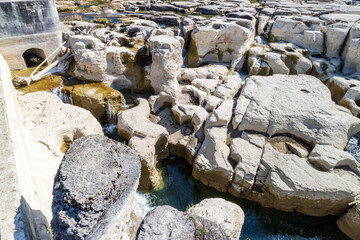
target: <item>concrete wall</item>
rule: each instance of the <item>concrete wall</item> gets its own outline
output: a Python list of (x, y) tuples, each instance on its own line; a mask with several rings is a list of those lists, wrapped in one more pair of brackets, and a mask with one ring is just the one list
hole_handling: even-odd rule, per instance
[(54, 0), (21, 0), (23, 1), (12, 0), (10, 1), (0, 0), (0, 38), (15, 36), (34, 34), (46, 32), (55, 32), (61, 30), (59, 19)]
[[(55, 2), (54, 0), (0, 0), (0, 52), (5, 58), (9, 66), (13, 70), (24, 69), (26, 66), (23, 56), (24, 52), (30, 49), (34, 49), (34, 52), (43, 51), (43, 56), (39, 56), (44, 58), (51, 54), (55, 49), (59, 47), (62, 41), (61, 28)], [(52, 62), (56, 55), (48, 61), (48, 62)]]
[(23, 124), (22, 112), (16, 99), (15, 89), (12, 84), (10, 70), (2, 55), (0, 53), (0, 112), (1, 116), (0, 121), (0, 187), (1, 191), (0, 198), (0, 229), (1, 239), (7, 240), (16, 239), (50, 239), (46, 232), (46, 226), (48, 223), (41, 213), (41, 202), (36, 191), (36, 183), (32, 175), (31, 166), (31, 161), (27, 145), (27, 138)]

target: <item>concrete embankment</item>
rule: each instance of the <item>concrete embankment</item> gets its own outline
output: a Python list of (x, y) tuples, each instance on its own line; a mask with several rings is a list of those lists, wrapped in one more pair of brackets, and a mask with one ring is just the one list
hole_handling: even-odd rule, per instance
[(31, 174), (30, 159), (26, 144), (26, 138), (22, 118), (21, 110), (16, 99), (16, 93), (11, 81), (11, 74), (8, 65), (0, 53), (0, 113), (2, 117), (0, 119), (0, 150), (0, 187), (1, 191), (0, 198), (0, 227), (1, 239), (50, 239), (46, 232), (47, 223), (40, 210), (40, 201), (35, 191), (35, 182)]

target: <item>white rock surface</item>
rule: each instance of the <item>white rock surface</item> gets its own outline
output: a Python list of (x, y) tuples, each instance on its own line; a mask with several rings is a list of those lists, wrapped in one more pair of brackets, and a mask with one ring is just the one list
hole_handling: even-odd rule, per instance
[(243, 210), (237, 205), (231, 202), (225, 200), (221, 198), (209, 198), (203, 200), (199, 203), (191, 207), (187, 210), (187, 214), (191, 216), (199, 216), (214, 222), (218, 224), (223, 228), (230, 238), (234, 240), (238, 240), (240, 236), (242, 227), (244, 220), (245, 216)]
[(129, 142), (129, 146), (139, 154), (142, 167), (142, 171), (139, 186), (146, 189), (153, 189), (158, 187), (160, 183), (160, 176), (156, 168), (156, 155), (167, 146), (167, 143), (169, 135), (165, 128), (157, 124), (153, 123), (149, 120), (150, 108), (146, 99), (139, 98), (136, 100), (137, 106), (128, 110), (122, 112), (118, 114), (118, 124), (117, 122), (119, 136), (126, 138)]
[(317, 79), (313, 77), (305, 75), (290, 76), (282, 75), (274, 75), (270, 77), (253, 76), (247, 79), (237, 103), (232, 123), (234, 129), (245, 130), (252, 130), (272, 135), (280, 133), (288, 133), (298, 137), (310, 144), (329, 144), (340, 149), (344, 149), (348, 141), (348, 139), (360, 130), (360, 120), (347, 113), (345, 109), (338, 106), (332, 102), (329, 90)]
[(230, 153), (229, 147), (226, 145), (227, 131), (226, 127), (218, 128), (220, 127), (214, 127), (207, 131), (204, 141), (196, 157), (194, 162), (192, 175), (206, 185), (213, 187), (222, 192), (227, 192), (229, 186), (232, 180), (233, 173), (233, 169), (228, 161), (228, 157)]

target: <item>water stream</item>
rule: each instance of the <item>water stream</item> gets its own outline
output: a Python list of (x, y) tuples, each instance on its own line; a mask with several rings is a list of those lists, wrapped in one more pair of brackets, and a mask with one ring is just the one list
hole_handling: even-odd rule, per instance
[[(300, 240), (340, 239), (344, 240), (348, 239), (338, 228), (336, 224), (337, 217), (330, 216), (324, 217), (313, 217), (298, 213), (288, 213), (263, 207), (259, 204), (242, 199), (236, 198), (229, 194), (221, 193), (212, 188), (205, 186), (191, 176), (192, 166), (189, 165), (185, 159), (174, 157), (158, 163), (158, 168), (161, 170), (164, 182), (164, 186), (160, 191), (146, 192), (138, 192), (135, 199), (134, 209), (144, 215), (153, 208), (159, 205), (170, 205), (182, 211), (186, 211), (187, 207), (197, 203), (206, 198), (220, 197), (233, 202), (241, 206), (245, 213), (245, 222), (242, 229), (240, 240), (265, 240), (269, 239), (273, 240), (294, 239)], [(350, 140), (350, 144), (349, 151), (356, 156), (360, 156), (360, 133)], [(118, 139), (116, 125), (112, 124), (107, 124), (104, 128), (105, 135), (113, 138)]]

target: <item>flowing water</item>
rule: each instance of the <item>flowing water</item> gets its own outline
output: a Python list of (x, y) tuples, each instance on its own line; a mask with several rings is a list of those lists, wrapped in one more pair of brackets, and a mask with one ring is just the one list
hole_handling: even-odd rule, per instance
[[(283, 240), (287, 239), (308, 240), (339, 239), (344, 240), (348, 239), (338, 228), (336, 224), (337, 217), (330, 216), (324, 217), (313, 217), (298, 213), (288, 213), (271, 209), (265, 208), (256, 203), (234, 197), (229, 194), (221, 193), (212, 188), (205, 186), (191, 176), (192, 166), (189, 165), (185, 159), (174, 157), (158, 163), (158, 168), (161, 170), (164, 182), (164, 186), (160, 191), (146, 192), (137, 192), (134, 203), (134, 211), (138, 212), (138, 215), (143, 216), (153, 208), (159, 205), (169, 205), (179, 210), (184, 211), (190, 206), (198, 203), (202, 200), (206, 198), (220, 197), (233, 202), (241, 206), (245, 213), (245, 222), (243, 226), (240, 239), (243, 240), (267, 240)], [(350, 140), (349, 151), (359, 159), (360, 155), (360, 133)], [(112, 124), (108, 124), (104, 126), (104, 134), (118, 140), (116, 125)]]

